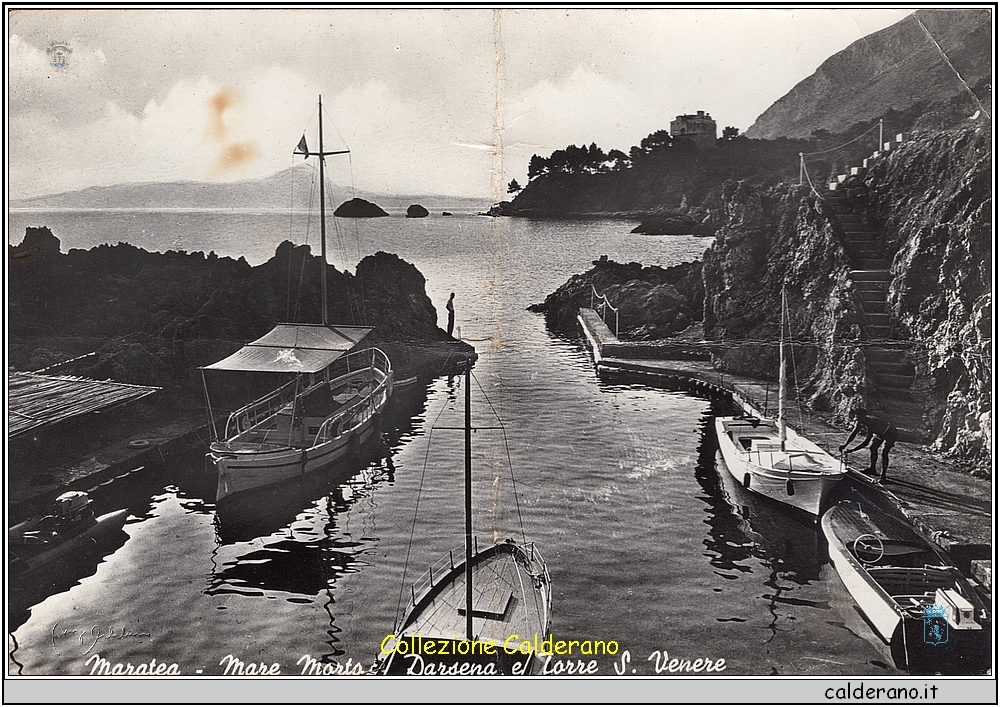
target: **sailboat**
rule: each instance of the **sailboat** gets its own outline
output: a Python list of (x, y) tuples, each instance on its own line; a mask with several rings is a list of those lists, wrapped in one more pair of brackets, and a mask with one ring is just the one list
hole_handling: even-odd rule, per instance
[(721, 416), (715, 419), (717, 435), (726, 470), (747, 489), (803, 511), (817, 519), (826, 505), (829, 493), (845, 476), (844, 464), (785, 424), (785, 401), (787, 393), (785, 338), (787, 311), (786, 293), (782, 289), (781, 330), (779, 340), (779, 394), (777, 419), (770, 419), (759, 415)]
[(408, 609), (393, 631), (382, 643), (375, 671), (385, 675), (529, 675), (541, 665), (539, 645), (544, 643), (550, 627), (551, 597), (550, 577), (545, 563), (533, 542), (519, 543), (510, 538), (481, 547), (473, 534), (471, 475), (471, 359), (465, 371), (465, 550), (452, 551), (442, 558), (410, 589)]
[[(227, 357), (201, 369), (213, 440), (206, 461), (218, 473), (216, 502), (229, 501), (246, 493), (316, 472), (341, 457), (358, 452), (365, 440), (374, 434), (379, 416), (392, 394), (393, 375), (389, 358), (379, 348), (356, 349), (357, 345), (370, 333), (371, 327), (337, 326), (329, 324), (325, 208), (325, 157), (349, 151), (323, 151), (322, 97), (319, 101), (319, 150), (309, 151), (304, 135), (293, 153), (319, 158), (321, 249), (321, 324), (279, 323), (271, 331)], [(205, 377), (205, 370), (277, 374), (290, 379), (277, 388), (230, 413), (223, 429), (218, 431)]]

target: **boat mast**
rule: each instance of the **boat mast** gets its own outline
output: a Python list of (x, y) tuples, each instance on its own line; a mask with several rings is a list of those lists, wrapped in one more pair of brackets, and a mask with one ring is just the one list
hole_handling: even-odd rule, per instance
[(465, 374), (465, 484), (466, 566), (466, 636), (468, 641), (473, 641), (472, 569), (472, 545), (473, 541), (472, 528), (471, 447), (471, 371), (472, 363), (470, 358), (467, 362)]
[(306, 156), (319, 156), (320, 194), (320, 218), (321, 240), (321, 294), (322, 298), (321, 307), (323, 326), (329, 326), (328, 313), (327, 271), (326, 227), (325, 220), (325, 155), (348, 154), (350, 150), (328, 151), (323, 151), (322, 98), (320, 94), (319, 99), (319, 147), (317, 152), (311, 152), (307, 149), (304, 135), (299, 147), (293, 152)]
[(325, 160), (323, 151), (322, 98), (320, 94), (319, 99), (319, 123), (318, 127), (319, 137), (320, 211), (321, 249), (321, 299), (322, 325), (327, 327), (329, 323), (328, 316), (327, 263), (325, 217), (325, 185), (324, 172)]
[(785, 342), (786, 310), (786, 294), (783, 286), (782, 290), (779, 344), (779, 385), (778, 418), (779, 438), (781, 451), (785, 451), (786, 441), (785, 408), (785, 402), (787, 382), (786, 377)]

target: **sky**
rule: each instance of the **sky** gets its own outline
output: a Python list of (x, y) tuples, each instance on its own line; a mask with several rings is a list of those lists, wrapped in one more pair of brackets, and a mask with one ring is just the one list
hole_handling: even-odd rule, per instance
[[(15, 199), (117, 183), (153, 181), (227, 181), (263, 177), (294, 165), (292, 151), (303, 134), (315, 150), (318, 95), (323, 96), (325, 149), (350, 149), (350, 156), (326, 159), (332, 182), (376, 193), (449, 195), (498, 200), (511, 179), (526, 183), (528, 158), (578, 143), (626, 151), (649, 133), (666, 128), (676, 115), (705, 109), (722, 127), (748, 128), (759, 115), (830, 56), (864, 36), (903, 19), (910, 9), (477, 9), (302, 9), (14, 10), (8, 15), (7, 80), (9, 198)], [(55, 45), (69, 49), (65, 67), (53, 66), (48, 50)]]

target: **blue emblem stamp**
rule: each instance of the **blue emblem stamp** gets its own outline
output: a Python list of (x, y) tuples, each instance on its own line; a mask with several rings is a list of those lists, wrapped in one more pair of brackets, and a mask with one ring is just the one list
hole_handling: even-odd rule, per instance
[(936, 604), (924, 607), (925, 615), (923, 621), (924, 628), (923, 633), (924, 642), (931, 645), (941, 645), (948, 642), (948, 623), (946, 615), (946, 607)]
[(58, 68), (64, 68), (68, 63), (71, 50), (66, 44), (56, 43), (49, 46), (47, 50), (48, 56), (53, 67)]

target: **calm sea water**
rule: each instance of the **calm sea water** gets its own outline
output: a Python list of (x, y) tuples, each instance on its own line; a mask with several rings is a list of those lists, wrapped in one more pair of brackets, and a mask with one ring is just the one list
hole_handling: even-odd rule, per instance
[[(895, 674), (827, 561), (816, 529), (766, 502), (725, 487), (711, 423), (712, 402), (688, 394), (600, 383), (582, 344), (548, 334), (542, 318), (524, 310), (604, 253), (614, 260), (670, 265), (699, 256), (708, 242), (692, 237), (652, 237), (629, 234), (634, 223), (619, 221), (540, 222), (459, 215), (415, 220), (338, 221), (331, 243), (332, 263), (350, 268), (365, 254), (386, 249), (414, 263), (427, 277), (427, 290), (443, 317), (448, 292), (456, 292), (457, 325), (480, 354), (473, 385), (474, 424), (497, 428), (491, 404), (506, 429), (482, 429), (473, 436), (476, 531), (483, 538), (528, 535), (546, 556), (554, 587), (552, 634), (558, 639), (617, 641), (620, 653), (599, 658), (600, 675), (613, 675), (626, 649), (636, 674), (654, 674), (650, 655), (725, 660), (728, 674), (774, 675)], [(224, 657), (281, 665), (282, 674), (299, 674), (302, 656), (340, 664), (370, 664), (393, 623), (406, 585), (462, 539), (462, 433), (442, 428), (461, 424), (463, 392), (459, 378), (443, 378), (398, 392), (386, 425), (385, 446), (370, 449), (366, 463), (333, 467), (321, 487), (291, 490), (283, 503), (255, 517), (216, 517), (213, 480), (205, 475), (200, 453), (121, 479), (93, 492), (101, 511), (127, 506), (133, 515), (105, 556), (51, 572), (30, 585), (10, 588), (10, 670), (27, 675), (88, 674), (94, 653), (113, 663), (176, 663), (183, 674), (222, 674)], [(280, 242), (316, 225), (305, 216), (240, 213), (71, 213), (10, 215), (12, 242), (19, 242), (24, 225), (49, 225), (67, 249), (123, 240), (150, 249), (212, 250), (260, 264)]]

